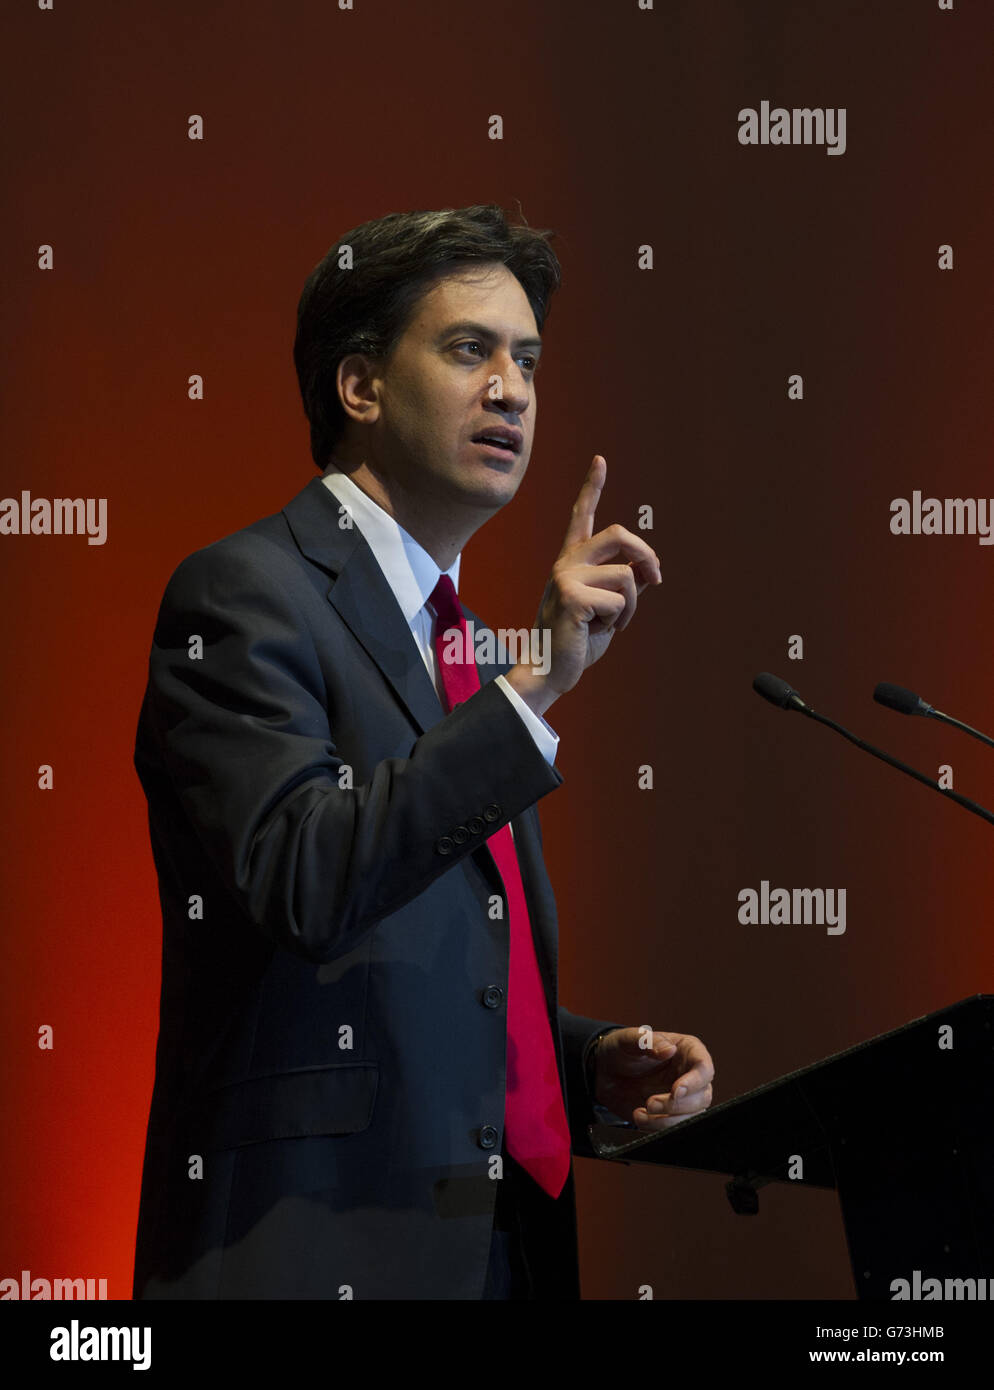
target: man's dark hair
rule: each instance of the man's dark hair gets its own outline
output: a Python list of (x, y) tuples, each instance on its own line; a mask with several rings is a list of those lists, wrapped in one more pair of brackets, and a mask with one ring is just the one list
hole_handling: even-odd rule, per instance
[[(316, 466), (323, 472), (347, 420), (337, 394), (336, 375), (340, 359), (354, 352), (384, 360), (403, 333), (418, 302), (439, 277), (472, 262), (500, 262), (520, 280), (540, 332), (549, 311), (549, 300), (561, 281), (560, 263), (548, 240), (554, 233), (507, 222), (504, 212), (494, 204), (442, 210), (393, 213), (365, 223), (342, 235), (308, 276), (298, 305), (294, 357), (305, 412), (310, 424), (311, 453)], [(340, 252), (345, 245), (351, 248), (351, 268), (340, 268)]]

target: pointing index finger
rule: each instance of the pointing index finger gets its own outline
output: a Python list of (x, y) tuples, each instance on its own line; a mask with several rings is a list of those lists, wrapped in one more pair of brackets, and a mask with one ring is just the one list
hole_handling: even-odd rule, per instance
[(592, 537), (595, 513), (606, 478), (606, 462), (602, 456), (595, 455), (573, 507), (563, 546), (563, 550)]

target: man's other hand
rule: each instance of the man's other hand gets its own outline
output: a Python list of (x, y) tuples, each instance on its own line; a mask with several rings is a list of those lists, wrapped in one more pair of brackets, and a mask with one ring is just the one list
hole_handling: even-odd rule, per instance
[(651, 1131), (668, 1128), (709, 1107), (712, 1101), (713, 1062), (707, 1049), (698, 1037), (672, 1032), (651, 1031), (634, 1026), (612, 1030), (600, 1039), (595, 1056), (595, 1100), (621, 1119), (630, 1119), (640, 1130)]

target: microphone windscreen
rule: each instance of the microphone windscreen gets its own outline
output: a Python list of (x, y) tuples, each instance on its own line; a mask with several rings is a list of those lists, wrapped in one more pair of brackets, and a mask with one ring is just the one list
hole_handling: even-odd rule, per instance
[(755, 677), (753, 683), (753, 689), (765, 699), (781, 708), (787, 708), (791, 698), (795, 693), (785, 681), (767, 672), (762, 672)]
[(902, 687), (885, 682), (877, 684), (873, 696), (875, 701), (895, 711), (911, 715), (919, 713), (924, 708), (924, 703), (918, 695)]

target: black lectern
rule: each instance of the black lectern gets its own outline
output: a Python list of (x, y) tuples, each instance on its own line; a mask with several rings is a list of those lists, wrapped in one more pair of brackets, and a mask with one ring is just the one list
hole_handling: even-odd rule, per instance
[[(856, 1290), (864, 1299), (994, 1297), (994, 996), (977, 994), (724, 1103), (657, 1135), (612, 1126), (591, 1126), (590, 1137), (598, 1156), (628, 1163), (643, 1162), (727, 1174), (726, 1190), (735, 1211), (746, 1215), (758, 1211), (758, 1189), (769, 1182), (795, 1182), (838, 1190)], [(958, 1281), (983, 1279), (976, 1290)]]

